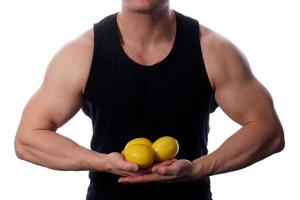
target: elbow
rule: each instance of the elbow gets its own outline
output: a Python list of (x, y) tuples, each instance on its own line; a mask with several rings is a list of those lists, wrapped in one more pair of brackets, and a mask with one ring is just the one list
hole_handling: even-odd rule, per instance
[(15, 142), (15, 155), (20, 159), (24, 160), (24, 156), (21, 145), (19, 142)]
[(279, 140), (277, 147), (276, 152), (281, 152), (285, 147), (285, 140), (283, 135), (282, 135)]
[(24, 160), (25, 160), (25, 153), (24, 142), (23, 144), (20, 134), (21, 133), (17, 133), (16, 137), (15, 138), (14, 144), (15, 154), (19, 159)]
[(285, 147), (285, 144), (284, 131), (282, 127), (281, 127), (277, 129), (276, 129), (273, 140), (272, 145), (272, 149), (273, 153), (278, 153), (282, 151)]
[(14, 146), (15, 148), (15, 155), (20, 159), (24, 160), (24, 155), (22, 145), (20, 142), (20, 140), (19, 142), (17, 137), (15, 140)]

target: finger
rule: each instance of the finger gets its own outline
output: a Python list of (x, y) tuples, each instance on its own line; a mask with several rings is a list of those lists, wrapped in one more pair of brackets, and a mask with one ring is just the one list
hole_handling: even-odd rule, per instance
[(157, 179), (157, 175), (153, 174), (148, 174), (146, 175), (136, 176), (122, 177), (118, 179), (119, 183), (141, 183), (148, 182), (152, 180), (156, 180)]
[(139, 169), (138, 165), (134, 163), (128, 162), (122, 159), (118, 159), (120, 160), (117, 160), (116, 164), (118, 169), (121, 170), (123, 170), (131, 172), (137, 172)]
[(131, 172), (122, 170), (121, 172), (121, 169), (118, 173), (119, 175), (124, 176), (140, 176), (151, 173), (153, 172), (149, 169), (142, 169), (137, 172)]
[(127, 162), (125, 167), (124, 170), (127, 170), (133, 172), (138, 172), (139, 170), (139, 168), (137, 164), (133, 163)]
[(161, 175), (176, 175), (178, 174), (178, 170), (176, 166), (172, 165), (168, 166), (158, 166), (152, 169), (152, 172), (157, 173)]
[(138, 170), (137, 174), (142, 175), (152, 173), (152, 171), (151, 167), (147, 167), (149, 168), (143, 168), (139, 169), (139, 172)]
[(166, 166), (170, 165), (176, 161), (178, 159), (175, 158), (174, 158), (160, 162), (157, 163), (153, 166)]
[(151, 171), (154, 172), (155, 171), (157, 167), (164, 166), (170, 166), (171, 165), (176, 161), (178, 160), (174, 158), (175, 159), (166, 160), (155, 164), (151, 167)]
[(123, 177), (132, 176), (136, 176), (141, 175), (139, 173), (126, 171), (122, 170), (119, 170), (115, 172), (116, 174), (122, 176)]
[(152, 174), (154, 173), (140, 176), (135, 176), (125, 177), (119, 178), (118, 182), (122, 184), (132, 184), (141, 183), (158, 182), (171, 182), (174, 177), (172, 176), (168, 177), (166, 176), (162, 176), (158, 174)]

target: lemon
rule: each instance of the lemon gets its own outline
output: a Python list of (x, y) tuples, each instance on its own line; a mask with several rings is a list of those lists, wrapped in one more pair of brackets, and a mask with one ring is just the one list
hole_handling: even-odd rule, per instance
[(179, 146), (178, 141), (174, 138), (170, 136), (165, 136), (158, 139), (152, 144), (152, 148), (154, 151), (155, 161), (161, 161), (170, 159), (175, 157), (177, 154), (179, 150)]
[(149, 139), (141, 137), (137, 138), (136, 138), (129, 141), (126, 145), (124, 149), (124, 150), (129, 146), (133, 144), (141, 144), (151, 147), (152, 143)]
[(148, 146), (143, 144), (132, 144), (128, 146), (127, 146), (122, 153), (127, 161), (130, 162), (136, 163), (139, 167), (144, 168), (151, 166), (154, 161), (154, 152), (151, 147)]

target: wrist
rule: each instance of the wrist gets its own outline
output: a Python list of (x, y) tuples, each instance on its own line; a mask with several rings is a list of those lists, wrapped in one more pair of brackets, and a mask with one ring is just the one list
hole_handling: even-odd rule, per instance
[(98, 171), (102, 171), (102, 172), (106, 171), (105, 159), (107, 154), (105, 154), (90, 150), (90, 156), (87, 156), (86, 159), (86, 168), (87, 170)]
[(202, 174), (201, 165), (202, 164), (197, 161), (198, 160), (193, 160), (192, 163), (192, 175), (193, 179), (198, 180), (200, 180), (203, 175)]
[(199, 158), (192, 161), (193, 169), (193, 173), (197, 180), (213, 175), (213, 165), (209, 164), (211, 163), (207, 157), (205, 156), (203, 156)]

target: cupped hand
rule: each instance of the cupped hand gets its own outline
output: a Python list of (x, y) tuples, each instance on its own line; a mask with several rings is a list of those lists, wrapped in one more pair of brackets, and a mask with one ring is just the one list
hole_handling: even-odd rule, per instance
[(107, 154), (104, 161), (105, 165), (106, 172), (122, 176), (132, 176), (140, 174), (139, 172), (139, 168), (137, 164), (129, 162), (127, 162), (122, 154), (118, 152), (113, 152), (108, 154)]
[(176, 182), (191, 181), (196, 180), (195, 167), (191, 161), (184, 159), (176, 160), (172, 159), (174, 160), (169, 160), (153, 165), (149, 173), (145, 173), (136, 175), (131, 175), (124, 177), (119, 178), (119, 183), (124, 184), (144, 183), (153, 182), (166, 182), (164, 183), (172, 182)]

